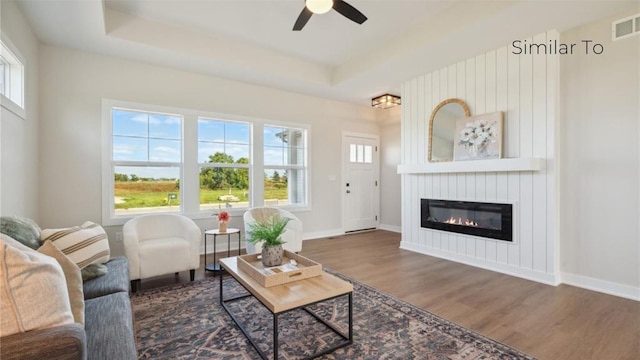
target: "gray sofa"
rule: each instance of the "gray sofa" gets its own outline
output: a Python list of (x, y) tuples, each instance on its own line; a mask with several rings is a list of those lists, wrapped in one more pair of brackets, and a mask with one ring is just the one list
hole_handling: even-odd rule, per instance
[(84, 328), (77, 323), (30, 331), (0, 338), (0, 359), (4, 360), (17, 359), (48, 359), (52, 360), (83, 359), (94, 360), (109, 359), (128, 360), (137, 358), (132, 318), (131, 302), (129, 296), (129, 271), (127, 258), (117, 257), (110, 260), (107, 264), (108, 272), (104, 275), (84, 283), (83, 287), (85, 302), (85, 324)]

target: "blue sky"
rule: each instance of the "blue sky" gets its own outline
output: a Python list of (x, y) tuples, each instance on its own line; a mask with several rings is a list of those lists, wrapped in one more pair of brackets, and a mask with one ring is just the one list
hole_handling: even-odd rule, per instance
[(198, 163), (208, 162), (209, 156), (218, 152), (222, 152), (233, 157), (233, 160), (236, 161), (241, 158), (250, 158), (250, 136), (251, 126), (247, 123), (242, 123), (226, 122), (218, 120), (202, 118), (198, 120)]
[[(181, 158), (182, 117), (178, 115), (140, 112), (121, 109), (112, 109), (113, 129), (113, 160), (118, 161), (147, 161), (180, 162)], [(233, 122), (204, 118), (198, 118), (198, 163), (208, 162), (209, 156), (219, 152), (223, 152), (233, 157), (234, 162), (243, 157), (250, 158), (251, 123)], [(263, 138), (264, 144), (264, 157), (265, 165), (279, 166), (288, 164), (288, 156), (289, 152), (287, 146), (277, 134), (282, 132), (284, 128), (265, 126)], [(179, 168), (174, 169), (143, 167), (127, 167), (117, 166), (116, 173), (136, 174), (140, 177), (167, 178), (179, 178)], [(302, 155), (303, 149), (295, 149)]]
[(177, 162), (181, 161), (181, 117), (160, 114), (144, 113), (121, 110), (113, 110), (112, 114), (113, 124), (113, 159), (117, 161), (156, 161)]

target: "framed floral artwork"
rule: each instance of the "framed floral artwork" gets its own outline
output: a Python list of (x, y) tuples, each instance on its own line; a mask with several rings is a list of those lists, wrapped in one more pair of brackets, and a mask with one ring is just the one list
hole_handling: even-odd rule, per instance
[(454, 144), (454, 161), (469, 160), (494, 159), (502, 157), (503, 111), (499, 111), (493, 113), (478, 115), (460, 119), (456, 121), (456, 128)]

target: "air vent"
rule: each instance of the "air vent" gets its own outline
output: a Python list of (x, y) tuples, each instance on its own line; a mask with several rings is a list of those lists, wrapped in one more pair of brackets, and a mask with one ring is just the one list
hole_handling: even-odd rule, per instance
[(612, 40), (614, 41), (629, 37), (635, 35), (640, 35), (640, 14), (636, 14), (636, 15), (618, 20), (612, 23)]

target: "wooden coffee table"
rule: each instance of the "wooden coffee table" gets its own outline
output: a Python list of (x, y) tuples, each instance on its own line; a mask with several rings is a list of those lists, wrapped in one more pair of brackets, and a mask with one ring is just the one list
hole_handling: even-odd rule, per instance
[[(261, 285), (246, 273), (237, 267), (237, 257), (220, 259), (220, 264), (226, 271), (230, 275), (244, 287), (250, 294), (227, 299), (223, 298), (223, 277), (220, 278), (220, 300), (221, 304), (263, 359), (268, 359), (267, 355), (261, 350), (255, 341), (226, 304), (252, 295), (273, 314), (273, 358), (278, 360), (278, 316), (286, 312), (302, 308), (345, 340), (321, 352), (306, 358), (311, 359), (334, 351), (339, 348), (353, 343), (353, 326), (352, 299), (353, 285), (325, 272), (318, 276), (266, 288)], [(342, 296), (348, 296), (348, 333), (345, 334), (306, 307), (308, 306)]]

